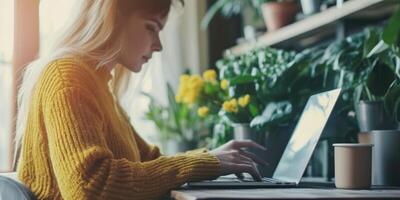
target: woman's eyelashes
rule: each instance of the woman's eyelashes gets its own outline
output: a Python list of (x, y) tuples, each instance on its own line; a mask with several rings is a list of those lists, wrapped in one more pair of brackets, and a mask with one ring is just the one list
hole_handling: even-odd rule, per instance
[(153, 33), (157, 33), (158, 31), (157, 27), (155, 25), (151, 24), (146, 24), (146, 29)]

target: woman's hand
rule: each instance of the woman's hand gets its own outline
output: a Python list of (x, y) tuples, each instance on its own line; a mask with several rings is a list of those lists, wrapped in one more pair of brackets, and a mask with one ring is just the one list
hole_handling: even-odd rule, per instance
[(261, 180), (261, 176), (257, 168), (255, 163), (264, 165), (268, 165), (264, 160), (260, 158), (256, 155), (250, 152), (245, 150), (244, 148), (254, 148), (259, 149), (265, 151), (266, 149), (262, 146), (250, 140), (233, 140), (209, 152), (213, 155), (215, 155), (220, 162), (221, 168), (221, 175), (236, 174), (240, 178), (242, 172), (248, 173), (252, 176), (254, 180), (259, 181)]

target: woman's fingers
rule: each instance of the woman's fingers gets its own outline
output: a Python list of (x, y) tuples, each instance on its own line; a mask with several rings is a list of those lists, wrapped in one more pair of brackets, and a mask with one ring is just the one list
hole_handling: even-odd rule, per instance
[(262, 178), (260, 174), (254, 164), (253, 165), (249, 164), (235, 164), (232, 166), (236, 169), (233, 170), (237, 171), (236, 173), (240, 172), (244, 172), (248, 173), (252, 176), (255, 181), (261, 181)]
[[(261, 180), (261, 175), (256, 165), (252, 159), (241, 154), (239, 154), (235, 157), (234, 162), (237, 164), (243, 164), (249, 166), (251, 166), (253, 172), (252, 177), (253, 175), (254, 180), (258, 181)], [(256, 175), (253, 174), (255, 173)], [(238, 178), (240, 178), (239, 176)]]
[(242, 173), (248, 173), (252, 176), (254, 180), (259, 181), (261, 180), (261, 176), (256, 166), (255, 161), (255, 160), (259, 161), (253, 154), (240, 152), (241, 151), (234, 149), (229, 150), (231, 151), (212, 151), (211, 154), (215, 155), (220, 162), (221, 164), (221, 175), (234, 174), (236, 174), (239, 178), (243, 177), (239, 174)]
[(250, 152), (243, 150), (239, 150), (239, 153), (247, 157), (252, 159), (255, 162), (262, 165), (266, 166), (270, 165), (267, 162), (258, 156)]
[(235, 173), (235, 176), (239, 179), (244, 179), (244, 175), (241, 173)]

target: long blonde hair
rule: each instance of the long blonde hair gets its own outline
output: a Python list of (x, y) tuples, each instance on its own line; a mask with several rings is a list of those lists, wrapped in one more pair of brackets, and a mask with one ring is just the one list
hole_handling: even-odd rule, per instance
[[(97, 61), (97, 68), (116, 60), (121, 50), (119, 38), (123, 23), (123, 19), (127, 16), (127, 12), (131, 12), (135, 9), (141, 9), (152, 13), (163, 14), (167, 14), (172, 3), (172, 0), (148, 0), (144, 1), (120, 0), (84, 0), (79, 2), (79, 8), (63, 32), (64, 32), (52, 47), (47, 55), (43, 55), (25, 68), (22, 84), (19, 89), (17, 101), (18, 103), (18, 109), (16, 125), (16, 133), (15, 142), (16, 150), (14, 154), (14, 169), (15, 169), (21, 147), (22, 139), (26, 130), (29, 108), (31, 103), (33, 92), (40, 76), (50, 62), (63, 57), (76, 56), (82, 57)], [(118, 97), (122, 96), (126, 89), (129, 82), (130, 72), (125, 68), (117, 65), (114, 69), (114, 75), (111, 83), (112, 92)]]

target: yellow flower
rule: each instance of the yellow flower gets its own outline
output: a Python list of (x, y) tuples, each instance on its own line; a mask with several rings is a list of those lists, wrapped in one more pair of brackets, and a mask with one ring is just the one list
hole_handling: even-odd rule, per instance
[(225, 90), (228, 89), (229, 85), (229, 82), (225, 79), (223, 79), (220, 84), (221, 89)]
[(241, 107), (245, 107), (249, 104), (250, 100), (250, 95), (246, 94), (248, 95), (243, 96), (239, 98), (238, 102)]
[(190, 88), (196, 90), (196, 91), (201, 90), (202, 86), (203, 88), (204, 82), (200, 76), (198, 75), (194, 75), (190, 77), (189, 82), (190, 82), (189, 85)]
[(175, 98), (178, 103), (185, 103), (191, 105), (193, 105), (196, 101), (202, 90), (204, 83), (204, 82), (200, 76), (198, 75), (188, 76), (190, 75), (182, 75), (180, 78), (180, 83), (177, 94)]
[(190, 78), (190, 76), (186, 74), (182, 75), (180, 77), (180, 83), (183, 84), (187, 82)]
[(214, 83), (216, 81), (217, 75), (216, 71), (214, 70), (207, 70), (203, 73), (203, 77), (205, 81)]
[(205, 106), (201, 107), (197, 110), (197, 112), (200, 117), (206, 117), (207, 116), (209, 112), (209, 108)]
[(232, 99), (228, 101), (225, 101), (223, 104), (223, 108), (226, 112), (233, 113), (237, 113), (238, 111), (238, 106), (237, 101), (236, 99)]
[(182, 103), (183, 101), (183, 95), (179, 93), (175, 96), (176, 103), (177, 102), (178, 103)]
[(186, 94), (185, 95), (183, 102), (187, 104), (191, 104), (190, 105), (194, 104), (197, 98), (197, 95), (195, 91), (190, 91)]

